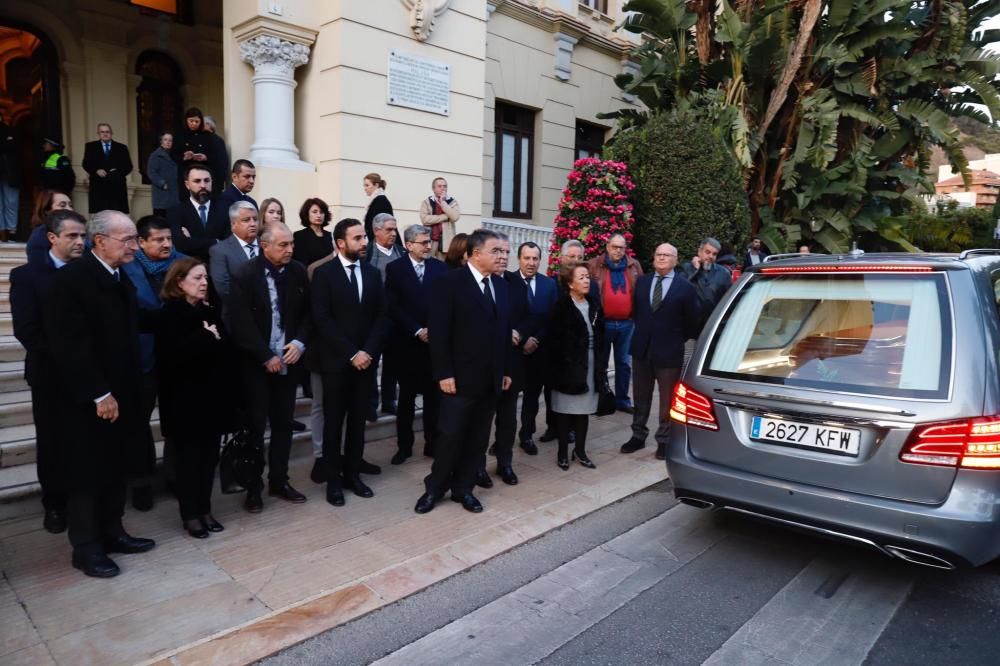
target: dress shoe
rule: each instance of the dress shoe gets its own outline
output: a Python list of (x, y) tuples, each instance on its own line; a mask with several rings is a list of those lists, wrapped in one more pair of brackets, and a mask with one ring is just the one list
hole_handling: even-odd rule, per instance
[(121, 572), (116, 563), (104, 554), (91, 554), (85, 555), (74, 552), (72, 556), (72, 565), (81, 571), (87, 576), (99, 578), (108, 578), (116, 576)]
[(513, 486), (518, 484), (518, 478), (510, 466), (497, 468), (497, 474), (505, 484)]
[(556, 440), (558, 436), (555, 430), (551, 428), (547, 428), (545, 432), (539, 437), (539, 441), (544, 443)]
[(454, 502), (459, 503), (468, 511), (475, 513), (480, 513), (483, 511), (483, 507), (479, 500), (475, 496), (470, 493), (460, 497), (453, 494), (451, 498)]
[(400, 449), (393, 456), (390, 461), (392, 465), (399, 465), (405, 462), (412, 454), (412, 450)]
[(397, 415), (397, 406), (394, 400), (390, 402), (384, 402), (381, 410), (383, 414), (388, 415)]
[(299, 492), (287, 482), (280, 487), (270, 486), (268, 494), (272, 497), (278, 497), (294, 504), (299, 504), (307, 502), (306, 496)]
[(369, 407), (366, 412), (366, 420), (371, 423), (377, 422), (378, 418), (377, 409), (374, 407)]
[(263, 508), (261, 493), (258, 491), (248, 491), (244, 503), (244, 507), (246, 511), (252, 514), (261, 513)]
[(630, 440), (621, 446), (620, 451), (622, 453), (629, 454), (639, 450), (645, 447), (645, 442), (639, 440), (635, 438), (631, 438)]
[(326, 501), (331, 505), (339, 507), (345, 505), (345, 499), (342, 488), (338, 484), (328, 483), (326, 491)]
[(563, 456), (559, 456), (557, 459), (557, 464), (559, 468), (565, 471), (569, 469), (569, 462), (567, 458)]
[(67, 529), (66, 515), (64, 511), (49, 509), (44, 512), (43, 526), (45, 530), (53, 534), (63, 533)]
[(431, 493), (424, 493), (418, 500), (414, 508), (414, 511), (419, 514), (424, 514), (429, 512), (434, 508), (436, 501), (435, 495)]
[(361, 474), (372, 475), (380, 475), (382, 470), (380, 466), (374, 464), (366, 461), (362, 459), (359, 467), (359, 471)]
[(634, 407), (628, 403), (624, 405), (619, 405), (615, 408), (619, 411), (630, 414), (634, 414)]
[(149, 485), (135, 486), (132, 491), (132, 504), (133, 508), (139, 511), (144, 512), (150, 511), (153, 507), (154, 503), (152, 487)]
[(314, 459), (314, 464), (310, 473), (310, 479), (317, 484), (324, 484), (327, 480), (327, 472), (323, 458), (322, 456)]
[(485, 470), (477, 472), (475, 484), (480, 487), (487, 489), (493, 487), (493, 481)]
[(306, 425), (298, 420), (293, 419), (291, 422), (291, 428), (293, 432), (304, 432), (306, 429)]
[(152, 539), (133, 537), (127, 534), (123, 534), (114, 538), (105, 540), (104, 546), (105, 552), (131, 554), (147, 552), (155, 547), (156, 543)]
[(572, 459), (579, 461), (580, 465), (587, 468), (591, 469), (595, 469), (596, 465), (589, 459), (585, 452), (577, 451), (572, 452)]
[(526, 454), (531, 455), (538, 455), (538, 448), (534, 441), (530, 438), (520, 442), (519, 446)]
[(666, 454), (665, 452), (666, 446), (662, 444), (658, 444), (657, 449), (655, 454), (655, 458), (662, 461), (665, 460)]
[(361, 481), (360, 477), (355, 477), (350, 479), (344, 479), (343, 486), (344, 488), (352, 491), (357, 496), (364, 498), (370, 498), (374, 496), (374, 492), (365, 484)]
[(201, 524), (210, 532), (219, 532), (224, 531), (224, 526), (220, 523), (210, 514), (201, 516)]
[(204, 539), (209, 537), (209, 531), (203, 522), (200, 519), (184, 520), (182, 525), (190, 537), (197, 539)]

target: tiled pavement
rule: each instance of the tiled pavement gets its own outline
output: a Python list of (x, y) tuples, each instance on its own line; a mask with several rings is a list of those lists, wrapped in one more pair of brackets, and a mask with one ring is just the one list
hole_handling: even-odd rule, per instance
[(554, 443), (541, 445), (541, 454), (533, 458), (516, 449), (515, 466), (521, 484), (509, 488), (496, 479), (492, 490), (476, 489), (486, 511), (474, 516), (448, 500), (423, 517), (412, 511), (431, 461), (418, 455), (397, 468), (387, 464), (396, 447), (393, 438), (367, 444), (366, 458), (383, 466), (383, 475), (366, 478), (377, 497), (366, 500), (347, 493), (347, 507), (333, 508), (324, 501), (324, 489), (307, 480), (311, 464), (307, 444), (297, 444), (291, 468), (292, 483), (309, 497), (307, 504), (294, 506), (265, 497), (264, 513), (252, 516), (241, 510), (242, 495), (216, 496), (214, 513), (227, 529), (204, 540), (192, 540), (181, 531), (175, 501), (162, 496), (151, 513), (127, 512), (126, 526), (132, 534), (155, 538), (159, 547), (147, 554), (114, 556), (124, 572), (113, 580), (88, 579), (69, 566), (70, 550), (66, 537), (43, 532), (37, 498), (0, 507), (0, 664), (127, 664), (158, 661), (165, 664), (230, 664), (247, 663), (401, 598), (666, 478), (666, 469), (649, 447), (629, 457), (618, 453), (618, 446), (628, 438), (629, 416), (621, 413), (592, 421), (588, 451), (598, 467), (593, 471), (574, 464), (568, 472), (556, 468)]

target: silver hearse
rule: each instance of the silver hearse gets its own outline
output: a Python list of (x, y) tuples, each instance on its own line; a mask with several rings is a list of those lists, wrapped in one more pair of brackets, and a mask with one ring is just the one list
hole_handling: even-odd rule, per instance
[(1000, 555), (1000, 316), (1000, 250), (970, 250), (957, 255), (913, 254), (788, 255), (756, 266), (725, 296), (705, 328), (672, 400), (673, 436), (666, 456), (678, 500), (706, 509), (735, 512), (863, 544), (905, 561), (946, 569), (989, 562)]

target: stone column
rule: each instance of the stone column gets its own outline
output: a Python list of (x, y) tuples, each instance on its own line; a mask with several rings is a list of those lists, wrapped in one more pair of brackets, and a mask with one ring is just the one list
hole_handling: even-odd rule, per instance
[(250, 148), (250, 159), (257, 164), (300, 170), (313, 171), (314, 166), (301, 160), (294, 139), (295, 108), (294, 93), (297, 84), (294, 78), (294, 69), (308, 62), (310, 49), (307, 45), (290, 41), (273, 35), (259, 34), (239, 43), (241, 59), (254, 67), (254, 142)]

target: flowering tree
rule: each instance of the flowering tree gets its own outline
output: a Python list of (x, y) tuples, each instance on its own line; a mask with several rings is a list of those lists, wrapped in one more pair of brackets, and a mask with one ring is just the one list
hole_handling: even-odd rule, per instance
[(622, 234), (630, 245), (632, 240), (633, 207), (629, 200), (629, 193), (636, 188), (628, 174), (626, 163), (594, 158), (585, 158), (576, 161), (567, 178), (568, 182), (559, 205), (559, 212), (555, 218), (552, 239), (549, 251), (549, 274), (557, 274), (560, 263), (560, 248), (565, 241), (575, 239), (583, 243), (585, 250), (585, 260), (597, 256), (603, 252), (610, 236), (616, 233)]

